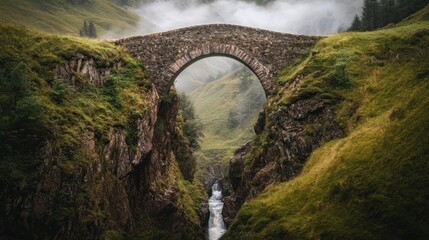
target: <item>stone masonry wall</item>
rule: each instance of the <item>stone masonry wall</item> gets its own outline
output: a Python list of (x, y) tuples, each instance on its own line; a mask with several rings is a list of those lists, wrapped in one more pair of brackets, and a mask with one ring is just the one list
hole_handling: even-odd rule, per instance
[(225, 56), (233, 58), (243, 63), (257, 75), (267, 95), (272, 94), (274, 89), (274, 80), (278, 75), (282, 68), (289, 65), (309, 48), (313, 46), (320, 37), (312, 36), (295, 35), (227, 24), (212, 24), (189, 27), (166, 32), (117, 40), (116, 43), (123, 46), (133, 55), (144, 63), (160, 95), (167, 93), (175, 79), (187, 66), (200, 59), (211, 56)]

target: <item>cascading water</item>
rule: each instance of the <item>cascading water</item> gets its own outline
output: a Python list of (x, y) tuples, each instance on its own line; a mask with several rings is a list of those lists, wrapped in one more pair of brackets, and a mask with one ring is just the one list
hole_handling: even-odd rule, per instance
[(226, 229), (222, 216), (223, 203), (221, 199), (222, 199), (222, 192), (218, 182), (217, 182), (212, 185), (212, 194), (209, 200), (209, 206), (210, 216), (208, 226), (208, 232), (209, 240), (217, 240), (225, 233)]

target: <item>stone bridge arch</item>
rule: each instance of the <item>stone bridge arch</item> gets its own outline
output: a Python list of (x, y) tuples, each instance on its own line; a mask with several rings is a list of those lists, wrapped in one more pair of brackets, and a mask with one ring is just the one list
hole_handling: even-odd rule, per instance
[(218, 44), (214, 43), (214, 44), (199, 46), (199, 48), (193, 50), (178, 59), (168, 68), (169, 72), (165, 74), (165, 77), (170, 79), (174, 84), (174, 81), (180, 73), (195, 62), (208, 57), (218, 56), (227, 57), (234, 59), (240, 62), (250, 69), (259, 79), (264, 90), (266, 92), (271, 90), (272, 85), (270, 81), (271, 78), (269, 69), (262, 64), (254, 57), (249, 53), (244, 51), (233, 45), (225, 44)]
[(123, 46), (134, 56), (143, 62), (153, 81), (160, 96), (167, 93), (174, 82), (175, 78), (188, 66), (201, 59), (212, 56), (223, 56), (232, 58), (242, 63), (256, 74), (267, 96), (271, 95), (275, 88), (274, 80), (282, 69), (290, 64), (308, 49), (313, 46), (320, 37), (312, 36), (295, 35), (247, 27), (225, 24), (210, 24), (190, 27), (159, 33), (116, 40), (116, 43)]

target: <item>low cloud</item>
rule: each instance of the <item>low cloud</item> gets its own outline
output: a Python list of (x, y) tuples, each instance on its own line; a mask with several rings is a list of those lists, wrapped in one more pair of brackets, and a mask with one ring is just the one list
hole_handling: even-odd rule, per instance
[[(363, 0), (277, 0), (265, 5), (259, 5), (250, 1), (238, 0), (204, 0), (186, 0), (147, 0), (139, 7), (132, 9), (140, 18), (139, 24), (135, 31), (126, 33), (116, 31), (106, 34), (104, 38), (115, 38), (127, 36), (143, 35), (157, 32), (161, 32), (188, 26), (215, 23), (226, 23), (296, 34), (317, 35), (326, 35), (338, 32), (338, 30), (345, 29), (349, 26), (355, 14), (360, 12)], [(176, 86), (179, 90), (189, 92), (201, 85), (239, 68), (232, 59), (218, 57), (200, 60), (183, 71), (176, 80)]]
[(278, 0), (262, 6), (255, 3), (238, 0), (216, 0), (206, 3), (196, 0), (179, 1), (175, 0), (158, 0), (144, 3), (141, 7), (135, 9), (135, 12), (142, 18), (137, 31), (129, 35), (139, 35), (170, 30), (182, 27), (204, 24), (215, 23), (227, 23), (297, 34), (320, 35), (332, 34), (349, 26), (355, 14), (360, 12), (362, 0)]

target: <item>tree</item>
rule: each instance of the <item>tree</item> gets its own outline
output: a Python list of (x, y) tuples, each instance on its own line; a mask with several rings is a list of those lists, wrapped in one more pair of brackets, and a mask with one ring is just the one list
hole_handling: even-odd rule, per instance
[(86, 20), (84, 20), (83, 26), (81, 30), (80, 28), (80, 36), (83, 37), (87, 36), (88, 32), (89, 32), (88, 29), (88, 25)]
[(379, 15), (379, 5), (378, 0), (372, 0), (371, 10), (372, 12), (372, 22), (371, 24), (373, 28), (370, 30), (376, 29), (380, 27), (378, 13)]
[(28, 146), (35, 146), (47, 131), (43, 127), (41, 119), (43, 112), (42, 105), (34, 92), (34, 85), (30, 78), (28, 66), (25, 63), (21, 62), (17, 64), (9, 63), (0, 69), (0, 152), (5, 156), (9, 153), (26, 151)]
[(199, 149), (200, 147), (200, 139), (203, 135), (202, 131), (203, 127), (203, 126), (199, 119), (196, 117), (193, 104), (192, 103), (188, 97), (184, 94), (180, 94), (179, 96), (180, 100), (180, 111), (182, 115), (183, 119), (183, 131), (185, 136), (188, 140), (192, 149)]
[(91, 21), (90, 21), (88, 33), (88, 36), (92, 38), (96, 38), (97, 36), (96, 29), (94, 23)]
[(228, 126), (230, 129), (234, 129), (235, 128), (240, 124), (239, 117), (240, 117), (236, 110), (232, 109), (231, 109), (228, 115)]
[(89, 21), (89, 25), (86, 20), (84, 20), (82, 30), (81, 28), (79, 32), (81, 37), (85, 37), (96, 38), (97, 36), (95, 24), (94, 25), (93, 21)]
[[(413, 13), (429, 4), (429, 0), (364, 0), (361, 17), (361, 26), (359, 30), (368, 31), (383, 27), (391, 23), (397, 23), (399, 22)], [(351, 30), (356, 31), (355, 28), (358, 22), (356, 16), (351, 27), (348, 29)]]
[(389, 24), (389, 23), (393, 23), (396, 22), (397, 13), (395, 11), (395, 0), (381, 0), (379, 6), (378, 19), (379, 27), (383, 27)]
[(355, 15), (354, 19), (351, 26), (349, 27), (348, 31), (360, 31), (362, 28), (362, 24), (361, 20), (358, 15)]
[(362, 30), (367, 31), (373, 30), (377, 28), (377, 20), (378, 4), (377, 0), (364, 0), (364, 2), (362, 10), (362, 20), (361, 18), (362, 26)]

